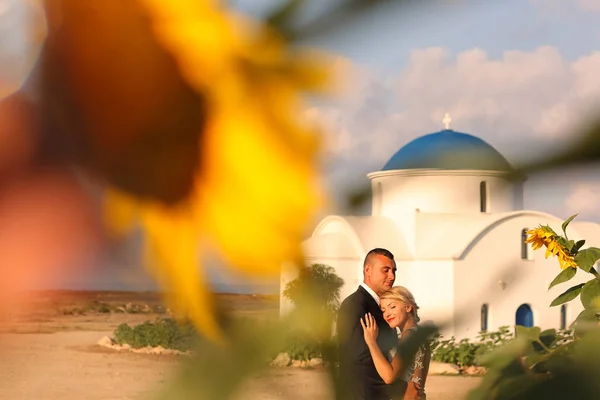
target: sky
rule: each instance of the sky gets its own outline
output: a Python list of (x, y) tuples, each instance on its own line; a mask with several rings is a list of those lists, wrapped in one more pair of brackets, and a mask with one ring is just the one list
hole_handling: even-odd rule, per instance
[[(514, 165), (545, 156), (566, 147), (600, 109), (600, 0), (441, 0), (417, 1), (385, 0), (350, 23), (339, 27), (326, 36), (312, 37), (301, 44), (325, 49), (336, 63), (347, 71), (341, 84), (343, 91), (339, 97), (307, 105), (305, 117), (326, 126), (322, 159), (325, 186), (336, 201), (342, 202), (351, 188), (368, 184), (367, 173), (380, 169), (399, 148), (417, 137), (443, 129), (442, 118), (447, 111), (452, 118), (451, 129), (479, 136), (496, 148)], [(525, 186), (525, 208), (549, 212), (563, 218), (579, 211), (581, 220), (600, 221), (600, 179), (593, 169), (578, 169), (530, 177)], [(27, 64), (22, 51), (24, 13), (16, 5), (18, 0), (0, 0), (0, 63), (14, 65), (13, 69), (0, 68), (0, 80), (18, 78)], [(280, 0), (232, 0), (231, 4), (240, 11), (260, 17)], [(309, 18), (334, 1), (310, 0), (305, 16)], [(231, 279), (224, 275), (213, 272), (214, 281)]]
[[(308, 44), (323, 47), (339, 57), (352, 71), (342, 99), (308, 109), (308, 115), (327, 125), (326, 174), (328, 187), (336, 194), (344, 193), (345, 188), (367, 181), (366, 173), (380, 169), (396, 150), (421, 135), (442, 129), (442, 118), (447, 111), (452, 117), (452, 129), (481, 137), (500, 151), (515, 165), (543, 157), (568, 146), (600, 109), (600, 0), (567, 0), (439, 1), (417, 2), (388, 1), (356, 22), (327, 37), (311, 40)], [(580, 218), (600, 222), (600, 181), (592, 170), (570, 170), (550, 175), (531, 176), (525, 186), (525, 207), (545, 211), (563, 217), (580, 211)]]

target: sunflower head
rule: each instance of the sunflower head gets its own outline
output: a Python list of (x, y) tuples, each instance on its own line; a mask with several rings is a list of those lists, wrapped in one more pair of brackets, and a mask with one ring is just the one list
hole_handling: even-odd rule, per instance
[(577, 268), (577, 265), (572, 254), (567, 246), (566, 240), (562, 237), (558, 235), (547, 225), (541, 225), (534, 229), (527, 231), (527, 238), (524, 243), (532, 244), (534, 251), (546, 246), (545, 259), (552, 255), (558, 259), (561, 269), (572, 268)]
[(526, 232), (527, 236), (525, 243), (531, 244), (534, 250), (536, 250), (551, 243), (557, 236), (555, 232), (547, 225), (543, 226), (541, 225), (537, 228), (533, 229)]
[[(90, 104), (100, 121), (92, 125), (98, 140), (119, 139), (117, 152), (110, 141), (108, 159), (116, 171), (137, 171), (144, 179), (132, 180), (137, 184), (179, 189), (159, 191), (180, 195), (169, 202), (162, 196), (142, 196), (145, 192), (123, 180), (113, 179), (105, 200), (107, 219), (115, 232), (125, 232), (136, 223), (144, 233), (147, 265), (169, 296), (169, 305), (183, 318), (189, 319), (209, 338), (216, 340), (224, 333), (214, 312), (210, 286), (199, 260), (205, 247), (212, 247), (229, 270), (258, 278), (279, 275), (281, 264), (302, 259), (301, 241), (324, 198), (318, 185), (319, 132), (303, 123), (306, 95), (318, 93), (330, 79), (322, 55), (292, 47), (276, 32), (264, 23), (239, 16), (216, 2), (204, 0), (138, 0), (128, 7), (129, 13), (120, 17), (126, 21), (116, 27), (110, 14), (123, 11), (118, 0), (98, 2), (105, 18), (98, 19), (99, 12), (72, 0), (55, 0), (74, 3), (74, 9), (98, 25), (96, 35), (87, 27), (87, 41), (93, 43), (101, 38), (113, 39), (104, 45), (103, 50), (118, 45), (124, 29), (133, 29), (146, 52), (139, 55), (131, 54), (132, 45), (118, 47), (124, 53), (108, 68), (122, 73), (109, 76), (98, 65), (90, 62), (86, 78), (100, 94), (116, 85), (114, 92), (138, 82), (140, 90), (158, 85), (166, 90), (159, 97), (141, 96), (149, 106), (136, 108), (147, 113), (132, 116), (116, 106), (131, 104), (125, 96), (99, 96), (109, 104)], [(74, 47), (79, 58), (89, 62), (99, 51), (86, 52), (87, 46)], [(68, 43), (84, 44), (73, 27)], [(132, 129), (107, 129), (129, 121)], [(75, 27), (89, 26), (74, 17)], [(141, 55), (147, 55), (154, 64), (142, 60)], [(112, 125), (103, 116), (110, 113)], [(97, 75), (105, 79), (91, 79)]]

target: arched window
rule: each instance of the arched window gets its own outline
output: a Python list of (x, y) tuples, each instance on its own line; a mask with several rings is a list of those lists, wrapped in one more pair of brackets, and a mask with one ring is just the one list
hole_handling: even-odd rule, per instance
[(527, 304), (523, 304), (516, 310), (516, 325), (527, 327), (534, 327), (533, 314), (531, 307)]
[(483, 304), (481, 307), (481, 317), (480, 315), (481, 321), (481, 331), (483, 332), (487, 332), (488, 328), (488, 314), (489, 308), (488, 304)]
[(481, 181), (480, 184), (480, 212), (484, 213), (488, 211), (488, 201), (487, 190), (488, 192), (487, 186), (487, 182), (485, 181)]
[(533, 260), (533, 253), (530, 248), (529, 246), (530, 245), (526, 243), (527, 238), (527, 234), (528, 228), (524, 228), (521, 232), (521, 258), (524, 260)]
[(563, 304), (560, 309), (560, 329), (563, 330), (567, 328), (567, 311), (566, 306), (567, 305)]

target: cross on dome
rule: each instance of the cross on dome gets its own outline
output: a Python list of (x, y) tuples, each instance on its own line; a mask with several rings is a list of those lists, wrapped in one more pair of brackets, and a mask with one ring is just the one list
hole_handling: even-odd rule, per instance
[(445, 115), (442, 121), (444, 125), (446, 130), (449, 130), (450, 128), (450, 124), (452, 120), (449, 114), (450, 113), (445, 113)]

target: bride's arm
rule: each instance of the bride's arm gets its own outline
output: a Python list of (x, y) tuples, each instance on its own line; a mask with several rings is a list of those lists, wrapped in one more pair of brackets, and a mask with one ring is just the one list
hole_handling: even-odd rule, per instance
[(376, 342), (372, 344), (368, 343), (368, 347), (372, 357), (375, 366), (378, 373), (382, 378), (387, 385), (395, 381), (400, 372), (401, 368), (401, 359), (397, 353), (393, 356), (391, 364), (385, 356), (384, 356)]
[(365, 317), (365, 322), (361, 319), (361, 325), (363, 326), (365, 339), (376, 369), (379, 374), (386, 384), (392, 384), (400, 372), (402, 365), (401, 359), (397, 353), (393, 356), (391, 364), (388, 360), (387, 357), (383, 354), (376, 341), (378, 333), (377, 325), (373, 317), (369, 313)]

